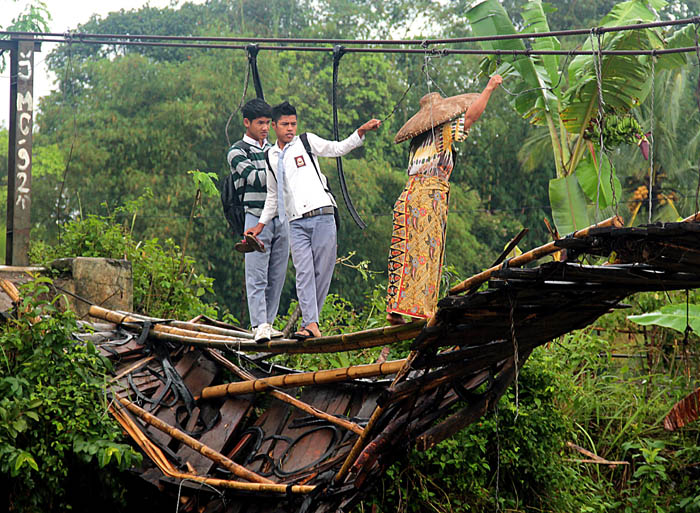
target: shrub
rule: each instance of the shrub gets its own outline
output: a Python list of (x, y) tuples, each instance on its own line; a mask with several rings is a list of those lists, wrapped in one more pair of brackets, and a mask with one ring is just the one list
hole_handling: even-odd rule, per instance
[(106, 216), (89, 216), (71, 221), (64, 225), (61, 238), (55, 246), (39, 241), (33, 243), (30, 252), (30, 261), (47, 263), (57, 258), (82, 256), (127, 259), (132, 263), (134, 291), (134, 308), (136, 312), (155, 317), (175, 317), (187, 319), (202, 314), (216, 317), (216, 308), (203, 302), (201, 297), (206, 293), (213, 293), (213, 279), (196, 272), (194, 259), (184, 255), (172, 239), (167, 239), (162, 243), (156, 238), (136, 242), (128, 230), (115, 222), (114, 215)]
[(141, 456), (128, 445), (118, 443), (120, 430), (107, 414), (106, 378), (109, 362), (100, 355), (92, 343), (77, 342), (70, 334), (78, 329), (73, 313), (59, 311), (53, 304), (38, 298), (48, 293), (50, 279), (40, 278), (22, 287), (24, 300), (18, 310), (24, 313), (17, 319), (7, 321), (0, 329), (0, 470), (5, 476), (10, 511), (52, 511), (68, 509), (73, 499), (64, 492), (70, 481), (75, 478), (73, 470), (83, 462), (95, 462), (101, 467), (109, 466), (124, 469), (140, 461)]

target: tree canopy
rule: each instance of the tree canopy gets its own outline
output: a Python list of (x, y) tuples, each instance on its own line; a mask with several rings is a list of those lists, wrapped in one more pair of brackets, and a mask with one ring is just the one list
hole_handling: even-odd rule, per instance
[[(230, 50), (82, 44), (75, 39), (52, 52), (47, 61), (57, 78), (57, 89), (40, 101), (35, 139), (33, 237), (56, 241), (65, 221), (93, 213), (105, 215), (151, 191), (153, 198), (142, 203), (137, 213), (121, 220), (133, 226), (134, 237), (183, 240), (196, 191), (187, 170), (213, 171), (222, 177), (227, 171), (225, 125), (243, 99), (247, 62), (243, 52)], [(340, 133), (342, 138), (372, 116), (385, 120), (380, 131), (367, 137), (366, 145), (345, 158), (346, 173), (354, 203), (369, 227), (360, 232), (341, 205), (342, 228), (339, 237), (339, 255), (355, 252), (354, 261), (368, 261), (371, 269), (385, 274), (393, 203), (404, 185), (408, 146), (393, 144), (393, 135), (414, 112), (422, 95), (437, 90), (446, 96), (482, 89), (486, 82), (477, 57), (436, 55), (428, 51), (424, 54), (348, 54), (341, 60), (338, 89)], [(523, 225), (531, 229), (524, 245), (533, 246), (546, 241), (547, 234), (542, 218), (551, 216), (546, 186), (554, 173), (554, 162), (533, 158), (536, 147), (529, 142), (536, 131), (509, 106), (510, 96), (499, 90), (465, 144), (457, 145), (457, 162), (452, 178), (446, 261), (461, 277), (486, 267)], [(462, 1), (439, 7), (434, 2), (365, 2), (361, 0), (234, 2), (210, 0), (204, 4), (122, 11), (92, 19), (78, 30), (93, 33), (227, 36), (232, 35), (333, 38), (406, 37), (426, 38), (472, 34), (465, 12), (470, 3)], [(331, 53), (263, 51), (257, 56), (266, 99), (271, 105), (287, 99), (298, 108), (300, 130), (332, 138)], [(245, 318), (242, 258), (232, 250), (234, 241), (228, 233), (217, 198), (208, 198), (196, 211), (188, 250), (213, 279), (217, 302), (240, 318)], [(549, 15), (551, 28), (579, 28), (612, 7), (609, 0), (558, 2)], [(372, 286), (357, 279), (355, 271), (339, 267), (331, 289), (359, 304)], [(232, 142), (243, 135), (240, 112), (232, 117), (228, 133)], [(282, 303), (284, 307), (293, 297), (293, 274), (290, 269)], [(666, 8), (669, 13), (685, 13), (693, 2), (673, 2)], [(508, 0), (503, 6), (516, 14), (524, 1)], [(335, 182), (334, 162), (322, 162), (324, 172)], [(689, 70), (688, 91), (698, 70)], [(250, 84), (244, 99), (255, 95)], [(524, 20), (514, 16), (516, 26)]]

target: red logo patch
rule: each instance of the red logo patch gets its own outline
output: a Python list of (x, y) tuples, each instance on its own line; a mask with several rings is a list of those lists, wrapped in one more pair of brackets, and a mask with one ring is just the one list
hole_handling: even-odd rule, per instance
[(297, 168), (299, 168), (305, 166), (305, 161), (303, 156), (301, 155), (296, 157), (295, 156), (295, 161)]

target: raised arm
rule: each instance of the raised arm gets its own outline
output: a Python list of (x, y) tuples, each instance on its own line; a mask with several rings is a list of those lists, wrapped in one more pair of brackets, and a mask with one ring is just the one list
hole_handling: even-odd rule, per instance
[(476, 122), (483, 113), (492, 93), (502, 82), (502, 77), (497, 74), (491, 77), (487, 85), (475, 102), (470, 106), (466, 113), (464, 131), (468, 131), (472, 124)]
[(312, 150), (316, 155), (326, 157), (339, 157), (344, 155), (356, 148), (362, 145), (364, 135), (369, 131), (375, 130), (381, 125), (381, 121), (376, 119), (372, 119), (361, 126), (347, 138), (341, 141), (332, 141), (326, 140), (312, 133), (308, 133), (308, 140)]

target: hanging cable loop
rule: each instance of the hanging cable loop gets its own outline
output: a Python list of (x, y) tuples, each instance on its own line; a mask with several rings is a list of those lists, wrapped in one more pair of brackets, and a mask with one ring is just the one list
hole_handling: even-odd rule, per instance
[(256, 93), (257, 98), (264, 100), (264, 96), (257, 65), (257, 55), (260, 49), (259, 44), (250, 44), (246, 46), (246, 51), (251, 72)]
[[(332, 97), (333, 123), (333, 134), (335, 141), (339, 140), (338, 103), (337, 88), (339, 64), (342, 57), (346, 52), (346, 48), (341, 45), (335, 45), (333, 49)], [(366, 226), (354, 207), (348, 191), (343, 169), (341, 156), (336, 159), (339, 182), (343, 198), (346, 206), (352, 218), (359, 228), (363, 230)]]

